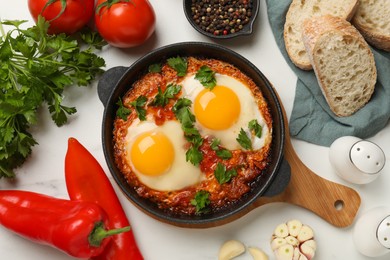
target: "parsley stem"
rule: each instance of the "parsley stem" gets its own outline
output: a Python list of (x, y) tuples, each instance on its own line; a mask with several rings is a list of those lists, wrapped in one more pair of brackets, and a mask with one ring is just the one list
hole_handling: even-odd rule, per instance
[(0, 19), (0, 28), (1, 38), (3, 39), (5, 37), (5, 33), (2, 22), (1, 17)]

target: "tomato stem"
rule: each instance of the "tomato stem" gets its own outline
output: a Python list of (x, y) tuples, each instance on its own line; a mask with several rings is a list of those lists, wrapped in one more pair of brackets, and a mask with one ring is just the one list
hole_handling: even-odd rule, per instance
[(47, 7), (57, 1), (60, 1), (61, 3), (61, 10), (57, 16), (50, 20), (51, 21), (52, 21), (60, 17), (64, 12), (66, 8), (67, 4), (66, 0), (49, 0), (45, 5), (41, 12), (42, 17), (43, 15), (43, 13)]
[(101, 9), (101, 8), (106, 7), (108, 9), (115, 4), (122, 2), (126, 2), (127, 3), (129, 2), (135, 6), (135, 3), (131, 0), (108, 0), (106, 1), (105, 1), (98, 5), (96, 9), (96, 14), (100, 14), (99, 13)]

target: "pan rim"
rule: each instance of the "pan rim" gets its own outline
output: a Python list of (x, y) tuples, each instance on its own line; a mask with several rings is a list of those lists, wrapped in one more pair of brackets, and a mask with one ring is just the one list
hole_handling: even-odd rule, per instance
[[(282, 107), (278, 96), (272, 85), (259, 69), (247, 59), (238, 53), (228, 48), (218, 44), (201, 42), (179, 42), (160, 47), (141, 57), (128, 67), (123, 74), (115, 84), (111, 93), (108, 98), (104, 108), (102, 124), (102, 143), (105, 160), (112, 176), (122, 192), (135, 206), (148, 215), (161, 221), (178, 226), (182, 226), (201, 227), (210, 223), (214, 223), (225, 222), (246, 209), (268, 189), (272, 183), (279, 170), (283, 157), (285, 135), (284, 116), (282, 112)], [(126, 83), (128, 86), (138, 79), (133, 79), (131, 83), (128, 80), (129, 74), (138, 67), (143, 65), (150, 60), (156, 60), (155, 57), (165, 54), (165, 56), (178, 51), (186, 51), (194, 48), (218, 52), (224, 61), (230, 62), (229, 59), (233, 57), (247, 66), (246, 70), (251, 70), (253, 74), (257, 75), (262, 82), (263, 86), (260, 90), (264, 93), (263, 87), (267, 89), (267, 95), (266, 99), (268, 104), (272, 103), (274, 111), (271, 113), (273, 118), (273, 134), (272, 149), (276, 149), (272, 164), (274, 165), (272, 169), (269, 173), (270, 177), (266, 179), (260, 190), (255, 192), (247, 199), (243, 197), (244, 202), (240, 203), (230, 211), (219, 214), (213, 214), (205, 216), (177, 217), (169, 214), (165, 211), (157, 208), (149, 207), (145, 201), (135, 194), (135, 191), (129, 191), (130, 186), (124, 181), (124, 177), (116, 167), (114, 159), (109, 145), (112, 141), (112, 125), (109, 129), (107, 120), (112, 116), (114, 110), (116, 99), (119, 93), (124, 94), (120, 86)], [(275, 121), (274, 112), (278, 115), (277, 122)], [(280, 140), (275, 144), (274, 137)], [(278, 132), (274, 132), (276, 123)], [(111, 132), (109, 136), (107, 132)], [(279, 136), (275, 137), (276, 133)]]

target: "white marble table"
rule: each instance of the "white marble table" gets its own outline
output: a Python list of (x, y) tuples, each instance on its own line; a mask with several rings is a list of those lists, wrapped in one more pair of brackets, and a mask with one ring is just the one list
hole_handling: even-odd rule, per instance
[[(342, 260), (347, 259), (362, 260), (367, 258), (359, 254), (355, 249), (352, 238), (353, 225), (347, 228), (337, 228), (329, 224), (308, 210), (285, 203), (270, 204), (256, 209), (234, 222), (218, 227), (207, 229), (184, 229), (161, 223), (147, 216), (136, 208), (120, 193), (109, 172), (104, 159), (101, 142), (101, 126), (103, 107), (97, 96), (96, 83), (87, 88), (75, 88), (65, 93), (67, 103), (77, 107), (78, 113), (70, 119), (69, 124), (59, 128), (54, 125), (45, 109), (41, 111), (38, 125), (33, 127), (32, 132), (40, 144), (34, 147), (32, 155), (24, 165), (17, 170), (17, 178), (11, 181), (4, 179), (0, 180), (0, 189), (15, 189), (28, 190), (68, 199), (64, 179), (64, 160), (68, 137), (75, 137), (92, 152), (102, 165), (111, 179), (131, 222), (141, 250), (146, 260), (187, 260), (216, 259), (220, 245), (227, 239), (237, 239), (249, 246), (256, 246), (265, 250), (268, 255), (272, 256), (269, 240), (274, 227), (278, 224), (292, 218), (297, 218), (313, 227), (315, 231), (318, 247), (316, 259), (323, 260), (338, 259)], [(283, 58), (275, 43), (268, 21), (264, 0), (261, 0), (259, 16), (255, 24), (253, 36), (218, 42), (245, 56), (257, 66), (274, 85), (285, 107), (288, 117), (291, 113), (295, 90), (296, 77)], [(157, 23), (156, 32), (148, 42), (141, 47), (125, 50), (108, 47), (99, 54), (106, 59), (107, 69), (116, 66), (127, 66), (154, 48), (173, 43), (185, 41), (213, 41), (201, 35), (192, 28), (185, 18), (181, 0), (150, 0), (157, 14)], [(340, 179), (333, 170), (328, 159), (329, 148), (318, 146), (297, 140), (292, 140), (294, 148), (301, 159), (310, 169), (326, 179), (352, 186), (360, 193), (362, 201), (358, 216), (367, 210), (377, 206), (389, 205), (390, 190), (387, 185), (390, 181), (390, 162), (386, 165), (380, 178), (371, 184), (363, 186), (351, 185)], [(57, 250), (30, 242), (0, 227), (0, 258), (13, 260), (72, 259)], [(32, 25), (32, 20), (28, 11), (26, 0), (15, 0), (0, 2), (0, 19), (28, 19)], [(370, 139), (382, 147), (387, 157), (390, 158), (390, 127), (388, 126), (379, 133)], [(248, 253), (236, 259), (252, 259)], [(379, 258), (385, 260), (390, 256)]]

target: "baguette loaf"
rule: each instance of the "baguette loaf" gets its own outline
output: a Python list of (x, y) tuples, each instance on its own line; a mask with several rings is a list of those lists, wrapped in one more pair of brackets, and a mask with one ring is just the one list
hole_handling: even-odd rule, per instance
[(286, 21), (284, 27), (284, 39), (287, 52), (293, 63), (298, 67), (305, 70), (310, 70), (313, 69), (301, 38), (302, 32), (302, 25), (303, 21), (314, 16), (321, 16), (327, 14), (329, 14), (350, 20), (356, 11), (358, 4), (358, 0), (293, 0), (289, 7), (286, 17)]
[(382, 49), (386, 51), (390, 51), (390, 0), (360, 0), (359, 6), (354, 17), (353, 18), (352, 22), (355, 26), (361, 33), (367, 41), (377, 48)]
[(338, 116), (350, 116), (365, 105), (370, 99), (374, 91), (377, 75), (374, 57), (367, 43), (357, 29), (344, 19), (329, 15), (317, 17), (306, 20), (303, 24), (302, 38), (311, 62), (319, 84), (326, 100), (334, 114)]

